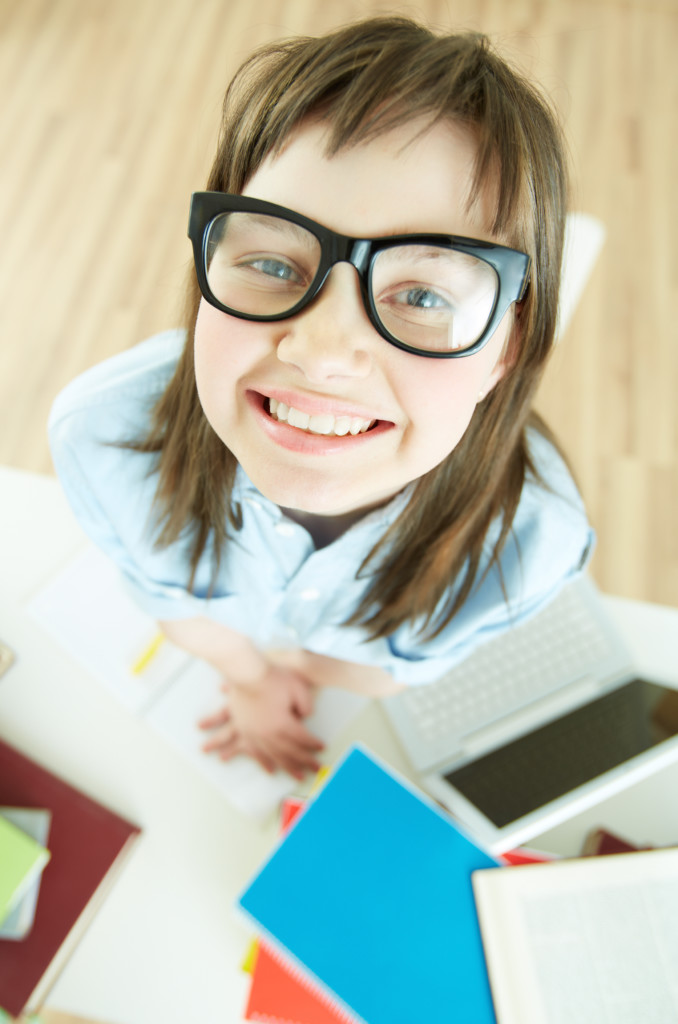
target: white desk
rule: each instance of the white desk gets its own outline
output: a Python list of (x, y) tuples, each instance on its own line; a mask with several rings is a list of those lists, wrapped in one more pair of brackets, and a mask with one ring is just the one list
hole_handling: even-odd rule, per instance
[[(235, 897), (275, 840), (275, 825), (262, 828), (236, 813), (179, 754), (94, 682), (23, 611), (24, 604), (84, 543), (54, 479), (0, 468), (0, 638), (15, 650), (17, 661), (0, 683), (0, 735), (144, 829), (142, 839), (49, 997), (47, 1005), (79, 1015), (122, 1024), (229, 1024), (240, 1020), (248, 982), (239, 968), (250, 936), (231, 909)], [(588, 828), (603, 824), (635, 841), (660, 844), (678, 842), (678, 764), (543, 835), (534, 845), (562, 853), (577, 853)], [(610, 607), (641, 667), (678, 682), (678, 611), (610, 599)], [(407, 775), (409, 769), (376, 704), (327, 752), (331, 761), (349, 740), (362, 740)]]

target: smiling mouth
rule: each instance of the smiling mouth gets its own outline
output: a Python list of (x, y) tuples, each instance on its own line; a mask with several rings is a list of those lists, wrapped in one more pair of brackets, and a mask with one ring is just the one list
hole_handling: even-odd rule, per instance
[(274, 419), (305, 432), (318, 435), (338, 437), (349, 435), (355, 436), (366, 432), (375, 426), (378, 421), (349, 416), (340, 416), (336, 417), (330, 414), (318, 414), (310, 415), (273, 398), (268, 398), (265, 405), (270, 416)]

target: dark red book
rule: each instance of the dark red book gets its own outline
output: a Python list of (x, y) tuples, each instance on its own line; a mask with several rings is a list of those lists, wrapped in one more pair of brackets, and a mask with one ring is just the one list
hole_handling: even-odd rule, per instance
[(638, 846), (602, 827), (594, 829), (587, 834), (581, 852), (581, 856), (599, 856), (653, 849), (649, 846)]
[(48, 844), (52, 858), (43, 873), (35, 919), (31, 933), (22, 941), (0, 940), (0, 1006), (13, 1016), (38, 1010), (51, 986), (102, 901), (139, 832), (139, 828), (88, 797), (0, 739), (0, 805), (45, 808), (53, 812)]

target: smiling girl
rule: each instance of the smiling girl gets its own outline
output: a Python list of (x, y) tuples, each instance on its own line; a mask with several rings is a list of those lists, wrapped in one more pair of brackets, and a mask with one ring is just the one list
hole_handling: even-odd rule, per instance
[(379, 18), (353, 25), (319, 39), (293, 39), (258, 50), (240, 69), (226, 95), (219, 147), (206, 188), (192, 198), (189, 229), (195, 257), (185, 330), (163, 333), (87, 372), (58, 396), (49, 422), (54, 462), (70, 501), (88, 534), (117, 562), (135, 596), (175, 643), (214, 665), (223, 676), (229, 702), (203, 722), (209, 749), (226, 758), (243, 753), (297, 775), (316, 767), (320, 743), (305, 726), (316, 686), (340, 686), (377, 696), (434, 680), (476, 646), (537, 612), (586, 563), (592, 537), (576, 488), (547, 431), (530, 409), (554, 336), (566, 201), (564, 162), (558, 128), (544, 100), (477, 35), (436, 35), (407, 19)]

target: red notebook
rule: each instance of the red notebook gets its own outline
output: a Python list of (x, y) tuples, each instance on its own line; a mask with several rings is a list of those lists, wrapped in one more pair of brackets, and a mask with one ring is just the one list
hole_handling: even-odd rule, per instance
[(354, 1024), (355, 1018), (328, 1001), (324, 1001), (316, 989), (309, 988), (301, 970), (296, 970), (281, 957), (263, 944), (259, 943), (248, 1002), (245, 1013), (246, 1020), (271, 1024)]
[(0, 1006), (15, 1017), (22, 1012), (36, 1012), (103, 898), (140, 829), (83, 794), (0, 739), (0, 805), (47, 808), (53, 813), (48, 844), (52, 858), (43, 873), (34, 925), (28, 937), (21, 941), (0, 940)]
[(504, 861), (509, 865), (517, 866), (545, 862), (557, 859), (554, 855), (524, 847), (502, 853), (499, 858)]

